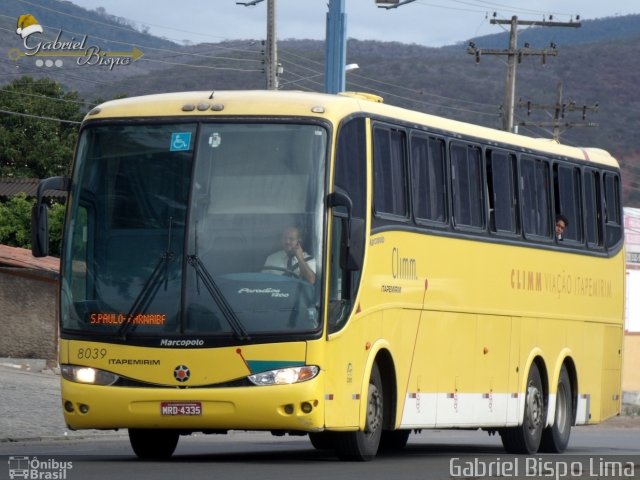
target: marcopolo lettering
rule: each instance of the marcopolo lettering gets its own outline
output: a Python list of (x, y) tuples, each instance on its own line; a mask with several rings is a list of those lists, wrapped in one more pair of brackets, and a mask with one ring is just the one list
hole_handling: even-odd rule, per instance
[(161, 339), (160, 346), (171, 347), (196, 347), (204, 345), (204, 340), (200, 339)]

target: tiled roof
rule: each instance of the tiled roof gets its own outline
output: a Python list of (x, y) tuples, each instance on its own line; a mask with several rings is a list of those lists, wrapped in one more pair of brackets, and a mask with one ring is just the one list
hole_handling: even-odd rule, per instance
[[(37, 192), (37, 187), (40, 180), (36, 178), (0, 178), (0, 197), (10, 197), (20, 193), (25, 193), (29, 197), (35, 197)], [(66, 193), (55, 191), (48, 191), (46, 196), (60, 198), (66, 197)]]
[(26, 249), (13, 247), (5, 245), (0, 245), (0, 266), (5, 265), (16, 267), (20, 267), (57, 273), (59, 270), (60, 259), (51, 256), (40, 258), (33, 257), (31, 251)]

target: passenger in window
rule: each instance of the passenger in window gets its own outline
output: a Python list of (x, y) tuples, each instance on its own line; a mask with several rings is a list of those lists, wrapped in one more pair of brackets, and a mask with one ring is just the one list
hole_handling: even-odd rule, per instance
[(567, 218), (561, 214), (556, 215), (556, 221), (555, 228), (556, 238), (558, 241), (562, 241), (564, 232), (568, 226), (569, 222)]
[(315, 259), (310, 255), (304, 251), (301, 240), (302, 236), (299, 227), (290, 226), (283, 231), (281, 239), (282, 250), (276, 252), (268, 256), (262, 269), (263, 272), (290, 276), (303, 279), (311, 284), (315, 284), (316, 278), (316, 266)]

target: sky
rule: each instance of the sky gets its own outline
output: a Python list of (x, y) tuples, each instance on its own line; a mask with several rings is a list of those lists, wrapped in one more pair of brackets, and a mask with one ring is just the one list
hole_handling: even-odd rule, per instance
[[(437, 47), (463, 42), (474, 37), (501, 32), (506, 27), (489, 23), (489, 19), (495, 12), (498, 18), (508, 19), (515, 15), (524, 20), (540, 20), (553, 14), (553, 20), (567, 22), (579, 15), (582, 20), (640, 13), (640, 0), (634, 0), (515, 0), (417, 0), (393, 9), (378, 8), (373, 0), (345, 0), (347, 19), (347, 37), (364, 40), (394, 41)], [(237, 1), (247, 2), (251, 0), (118, 0), (71, 0), (76, 4), (90, 10), (100, 7), (106, 8), (107, 13), (132, 20), (139, 26), (146, 26), (153, 35), (160, 36), (182, 43), (186, 40), (193, 43), (213, 42), (242, 39), (264, 39), (266, 35), (267, 0), (253, 6), (237, 5)], [(278, 39), (324, 39), (328, 0), (274, 0), (276, 7), (276, 35)]]

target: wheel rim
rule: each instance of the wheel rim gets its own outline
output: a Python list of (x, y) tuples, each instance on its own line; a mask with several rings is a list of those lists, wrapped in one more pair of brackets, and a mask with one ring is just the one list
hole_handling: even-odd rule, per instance
[(382, 401), (380, 393), (375, 385), (369, 383), (368, 395), (367, 414), (365, 432), (369, 435), (374, 434), (380, 427), (382, 419)]
[(535, 384), (531, 383), (528, 387), (527, 396), (528, 424), (529, 434), (535, 435), (541, 426), (544, 410), (543, 400), (541, 392)]

